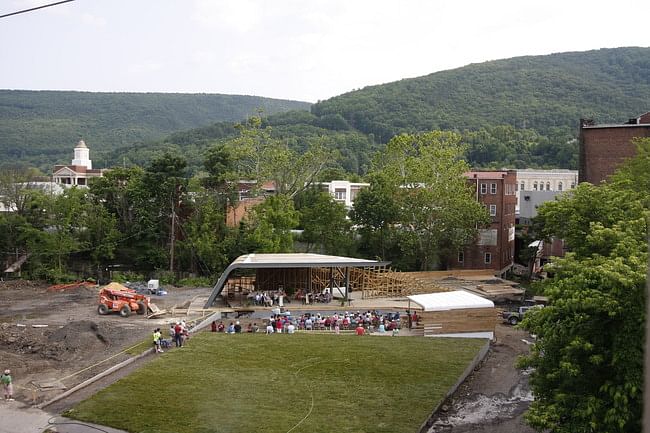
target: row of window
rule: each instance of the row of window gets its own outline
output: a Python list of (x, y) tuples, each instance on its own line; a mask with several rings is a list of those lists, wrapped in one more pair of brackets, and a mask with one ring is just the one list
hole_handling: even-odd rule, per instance
[[(481, 183), (480, 186), (480, 194), (487, 194), (488, 192), (488, 184), (486, 183)], [(497, 183), (493, 183), (489, 184), (490, 194), (496, 194), (497, 192)]]
[[(543, 191), (545, 190), (550, 191), (552, 190), (550, 182), (540, 182), (534, 181), (532, 185), (532, 191)], [(525, 188), (525, 182), (522, 181), (520, 184), (517, 184), (518, 189), (524, 192)], [(563, 191), (564, 186), (562, 182), (558, 182), (557, 187), (557, 191)], [(575, 188), (575, 182), (571, 182), (570, 190)]]
[[(484, 263), (487, 264), (491, 264), (492, 256), (493, 255), (489, 252), (485, 252), (484, 255)], [(464, 261), (464, 252), (460, 251), (458, 254), (458, 261), (459, 263), (463, 263)]]

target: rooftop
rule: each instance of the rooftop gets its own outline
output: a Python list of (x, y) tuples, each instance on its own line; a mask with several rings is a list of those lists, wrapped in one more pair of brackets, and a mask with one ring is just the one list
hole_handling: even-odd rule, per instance
[(494, 303), (482, 297), (463, 290), (407, 296), (409, 299), (422, 307), (424, 311), (443, 311), (459, 309), (490, 308), (494, 308)]
[(308, 253), (265, 254), (261, 254), (251, 253), (252, 254), (243, 255), (234, 260), (231, 265), (237, 268), (286, 268), (343, 266), (354, 267), (377, 266), (388, 263), (371, 260), (347, 257), (324, 255)]

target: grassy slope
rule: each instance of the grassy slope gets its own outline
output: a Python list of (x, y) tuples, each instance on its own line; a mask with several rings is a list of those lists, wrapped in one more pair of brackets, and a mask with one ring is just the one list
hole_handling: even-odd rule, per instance
[(309, 414), (293, 432), (415, 432), (482, 346), (483, 340), (471, 340), (342, 336), (296, 334), (292, 336), (253, 334), (230, 335), (203, 333), (193, 338), (185, 348), (167, 352), (142, 369), (99, 393), (70, 411), (69, 415), (80, 420), (96, 422), (134, 432), (173, 432), (196, 433), (219, 432), (287, 432)]

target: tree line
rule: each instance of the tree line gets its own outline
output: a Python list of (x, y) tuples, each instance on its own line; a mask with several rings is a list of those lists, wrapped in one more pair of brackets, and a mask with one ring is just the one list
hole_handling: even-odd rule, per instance
[[(445, 265), (447, 256), (473, 240), (477, 229), (488, 222), (487, 211), (474, 200), (473, 191), (462, 174), (470, 168), (462, 158), (464, 147), (458, 134), (439, 131), (395, 137), (370, 164), (368, 178), (372, 186), (360, 191), (351, 213), (319, 185), (323, 176), (334, 174), (341, 155), (325, 146), (326, 137), (315, 137), (306, 142), (299, 153), (258, 117), (236, 126), (237, 135), (208, 147), (203, 156), (203, 171), (190, 177), (186, 159), (178, 153), (165, 152), (143, 167), (117, 167), (91, 181), (88, 189), (70, 188), (57, 196), (29, 187), (30, 174), (16, 170), (5, 170), (0, 181), (2, 202), (15, 211), (0, 215), (0, 245), (8, 263), (26, 253), (31, 255), (23, 269), (28, 276), (56, 281), (72, 278), (75, 271), (99, 277), (116, 264), (147, 275), (166, 274), (170, 279), (191, 275), (214, 279), (236, 257), (244, 253), (306, 251), (392, 260), (400, 270), (431, 269)], [(226, 225), (227, 214), (239, 204), (242, 188), (248, 196), (265, 196), (235, 228)], [(265, 183), (273, 184), (272, 192), (266, 194), (262, 188)]]
[(550, 299), (551, 304), (525, 317), (523, 325), (537, 337), (530, 354), (521, 361), (521, 366), (533, 368), (530, 381), (535, 397), (526, 416), (529, 423), (539, 431), (566, 432), (640, 432), (642, 428), (644, 373), (643, 364), (648, 276), (650, 272), (648, 256), (650, 213), (650, 139), (638, 140), (638, 156), (627, 163), (603, 185), (580, 184), (572, 193), (540, 207), (534, 230), (543, 238), (557, 237), (565, 240), (570, 252), (562, 259), (555, 259), (548, 270), (555, 276), (543, 282), (541, 289)]

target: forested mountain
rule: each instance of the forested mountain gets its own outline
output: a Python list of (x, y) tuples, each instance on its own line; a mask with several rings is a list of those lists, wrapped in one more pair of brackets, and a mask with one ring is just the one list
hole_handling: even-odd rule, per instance
[[(286, 140), (292, 146), (300, 148), (311, 136), (326, 135), (341, 154), (339, 168), (355, 174), (364, 174), (374, 151), (381, 148), (394, 134), (438, 129), (459, 131), (468, 146), (465, 157), (474, 167), (514, 167), (577, 168), (578, 149), (577, 138), (579, 119), (591, 117), (600, 123), (609, 122), (621, 123), (629, 118), (650, 110), (650, 48), (619, 48), (538, 56), (529, 56), (482, 63), (411, 79), (366, 88), (319, 102), (311, 107), (311, 111), (291, 111), (270, 115), (264, 121), (273, 128), (273, 134)], [(197, 129), (175, 133), (158, 143), (121, 149), (127, 161), (140, 164), (162, 149), (182, 151), (189, 159), (190, 166), (199, 167), (202, 150), (211, 143), (237, 134), (231, 124), (221, 123)]]
[(46, 169), (54, 162), (68, 162), (72, 146), (81, 135), (88, 143), (98, 167), (121, 165), (143, 165), (164, 151), (182, 152), (193, 172), (201, 169), (204, 150), (211, 144), (238, 134), (232, 124), (262, 107), (266, 113), (265, 124), (273, 127), (273, 135), (284, 140), (294, 149), (301, 149), (316, 137), (325, 137), (324, 141), (333, 151), (334, 168), (361, 176), (366, 172), (373, 154), (395, 134), (439, 129), (459, 131), (468, 146), (465, 157), (475, 167), (516, 167), (577, 168), (577, 135), (579, 118), (593, 118), (598, 122), (622, 122), (650, 109), (650, 48), (615, 48), (491, 61), (354, 91), (309, 106), (305, 103), (239, 96), (170, 94), (108, 94), (69, 92), (0, 91), (0, 155), (4, 160), (28, 162)]
[(397, 133), (437, 129), (472, 130), (495, 125), (509, 125), (519, 128), (531, 128), (544, 135), (548, 135), (556, 128), (570, 128), (576, 131), (580, 117), (592, 117), (601, 122), (621, 122), (650, 109), (650, 48), (617, 48), (578, 52), (571, 52), (540, 56), (527, 56), (481, 63), (410, 79), (366, 88), (341, 95), (313, 105), (311, 111), (316, 117), (340, 116), (353, 128), (374, 136), (380, 142), (386, 142)]
[(261, 109), (268, 114), (295, 109), (309, 109), (309, 103), (249, 96), (210, 94), (118, 93), (107, 93), (56, 91), (0, 90), (0, 160), (5, 161), (23, 162), (46, 169), (56, 162), (69, 163), (74, 145), (81, 137), (87, 141), (99, 166), (112, 166), (109, 156), (113, 149), (140, 142), (160, 139), (175, 131), (193, 128), (220, 121), (239, 121)]

